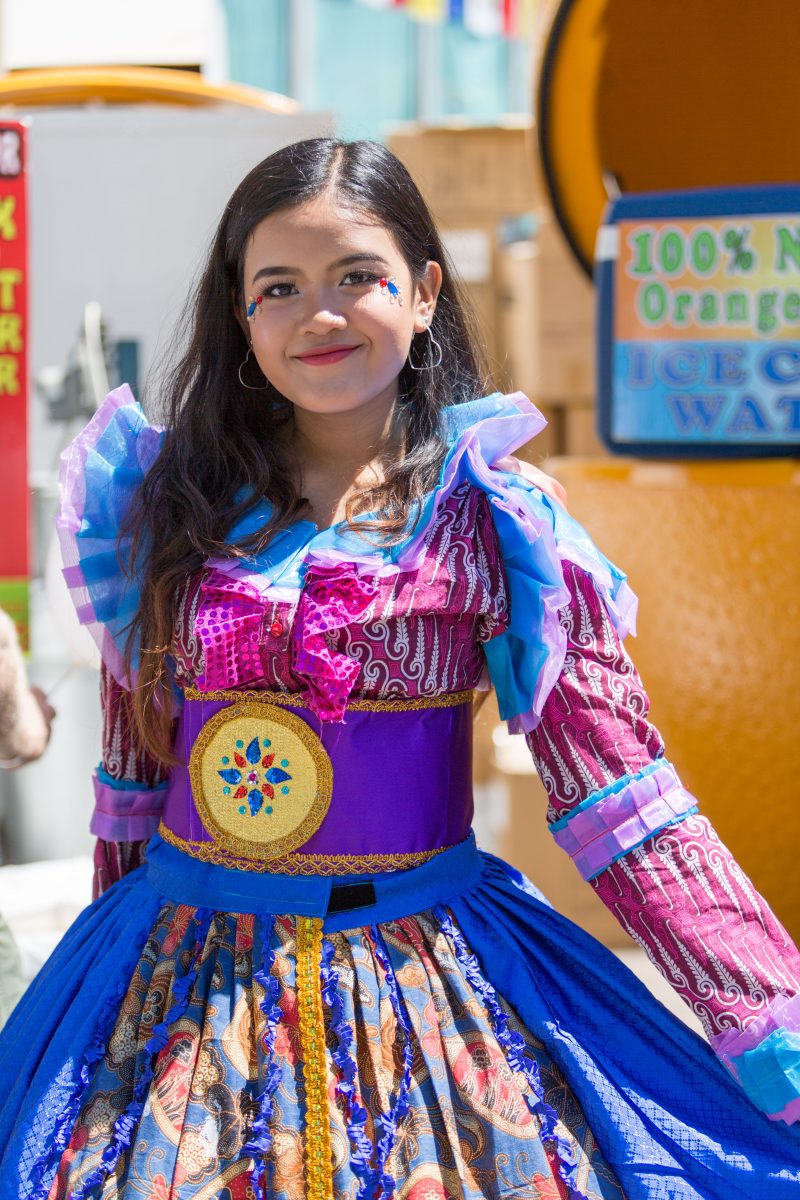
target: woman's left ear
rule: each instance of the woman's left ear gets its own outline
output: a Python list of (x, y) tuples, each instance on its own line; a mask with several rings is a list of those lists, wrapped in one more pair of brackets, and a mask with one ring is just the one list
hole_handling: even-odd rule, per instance
[(423, 275), (417, 284), (414, 329), (416, 333), (424, 332), (432, 322), (438, 296), (442, 281), (442, 272), (440, 264), (434, 260), (429, 260)]

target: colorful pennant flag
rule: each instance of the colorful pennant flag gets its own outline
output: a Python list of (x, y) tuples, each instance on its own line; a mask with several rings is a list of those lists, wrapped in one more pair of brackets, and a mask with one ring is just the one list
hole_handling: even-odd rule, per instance
[(407, 0), (406, 7), (410, 16), (415, 20), (432, 23), (440, 23), (447, 18), (447, 5), (445, 0)]
[(537, 0), (359, 0), (363, 3), (375, 8), (403, 7), (413, 20), (431, 23), (449, 22), (462, 25), (468, 32), (479, 37), (491, 37), (504, 36), (510, 38), (528, 36), (533, 26), (533, 13)]

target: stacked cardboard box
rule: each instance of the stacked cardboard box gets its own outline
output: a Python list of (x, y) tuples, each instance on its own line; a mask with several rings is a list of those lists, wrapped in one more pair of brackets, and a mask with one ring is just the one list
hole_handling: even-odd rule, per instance
[[(605, 454), (595, 432), (595, 299), (593, 285), (575, 262), (553, 215), (540, 207), (533, 238), (502, 246), (498, 262), (499, 329), (505, 368), (515, 386), (529, 395), (549, 419), (552, 426), (546, 446), (548, 455), (568, 453), (584, 457)], [(541, 458), (539, 440), (529, 448), (529, 456), (537, 461)]]
[(494, 126), (475, 126), (457, 122), (435, 125), (416, 123), (395, 127), (388, 144), (408, 168), (429, 203), (478, 316), (497, 387), (521, 389), (541, 408), (550, 426), (522, 455), (537, 462), (553, 454), (597, 455), (604, 452), (594, 433), (594, 290), (573, 259), (548, 205), (539, 172), (534, 132), (529, 118), (518, 118)]
[(455, 265), (467, 287), (481, 324), (493, 369), (500, 365), (498, 305), (498, 265), (503, 223), (509, 219), (527, 215), (535, 208), (534, 159), (531, 125), (526, 119), (497, 126), (474, 126), (455, 122), (442, 125), (412, 123), (395, 128), (388, 140), (390, 148), (404, 163), (427, 199)]

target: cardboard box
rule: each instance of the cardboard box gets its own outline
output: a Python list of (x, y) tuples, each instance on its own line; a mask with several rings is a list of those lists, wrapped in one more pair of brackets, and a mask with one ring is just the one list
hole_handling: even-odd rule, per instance
[(583, 458), (610, 457), (608, 450), (599, 439), (596, 429), (596, 409), (594, 403), (588, 402), (584, 406), (570, 405), (563, 408), (563, 454)]
[[(395, 127), (388, 136), (389, 147), (404, 162), (429, 203), (450, 256), (474, 309), (496, 387), (526, 391), (534, 402), (549, 409), (576, 402), (583, 404), (594, 395), (594, 288), (575, 261), (546, 203), (532, 123), (526, 118), (487, 127), (454, 122), (435, 125), (415, 123)], [(533, 462), (568, 449), (553, 429), (546, 453), (542, 445), (531, 451)], [(509, 241), (509, 224), (536, 230), (534, 241)]]
[(545, 200), (538, 174), (538, 153), (530, 117), (519, 117), (494, 125), (476, 125), (455, 121), (432, 125), (415, 121), (395, 126), (388, 131), (387, 144), (407, 168), (428, 202), (439, 225), (448, 225), (453, 215), (473, 214), (493, 219), (532, 211)]
[(493, 370), (498, 362), (498, 325), (496, 269), (497, 255), (497, 226), (495, 222), (475, 219), (464, 214), (460, 220), (456, 217), (453, 222), (440, 225), (442, 240), (465, 291), (478, 325), (478, 331)]
[(543, 202), (543, 194), (536, 182), (537, 153), (529, 117), (498, 125), (478, 126), (455, 122), (433, 125), (410, 123), (392, 128), (387, 139), (390, 148), (406, 166), (428, 202), (448, 252), (472, 304), (496, 386), (505, 388), (509, 384), (499, 340), (498, 283), (499, 254), (508, 221), (522, 219), (532, 226), (534, 209)]
[(514, 243), (498, 248), (498, 316), (497, 345), (507, 373), (515, 386), (528, 394), (535, 403), (558, 406), (576, 404), (583, 408), (595, 396), (595, 296), (593, 286), (575, 262), (553, 217), (548, 215), (541, 220), (534, 240)]

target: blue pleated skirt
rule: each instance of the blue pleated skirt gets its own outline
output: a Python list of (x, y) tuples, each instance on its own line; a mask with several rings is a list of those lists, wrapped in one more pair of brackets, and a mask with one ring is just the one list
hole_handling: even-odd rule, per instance
[[(406, 1200), (496, 1198), (623, 1200), (793, 1200), (800, 1196), (800, 1133), (757, 1112), (705, 1043), (659, 1003), (612, 953), (550, 907), (532, 885), (504, 862), (477, 851), (471, 840), (411, 871), (370, 877), (332, 879), (271, 876), (201, 863), (154, 837), (142, 866), (81, 913), (23, 998), (0, 1036), (0, 1198), (120, 1197), (155, 1200), (313, 1197), (314, 1154), (323, 1155), (334, 1200), (403, 1196)], [(312, 1097), (298, 964), (302, 922), (321, 925), (317, 986), (322, 1000), (319, 1032), (327, 1102), (324, 1154), (307, 1134)], [(350, 886), (356, 907), (330, 914), (332, 890)]]

